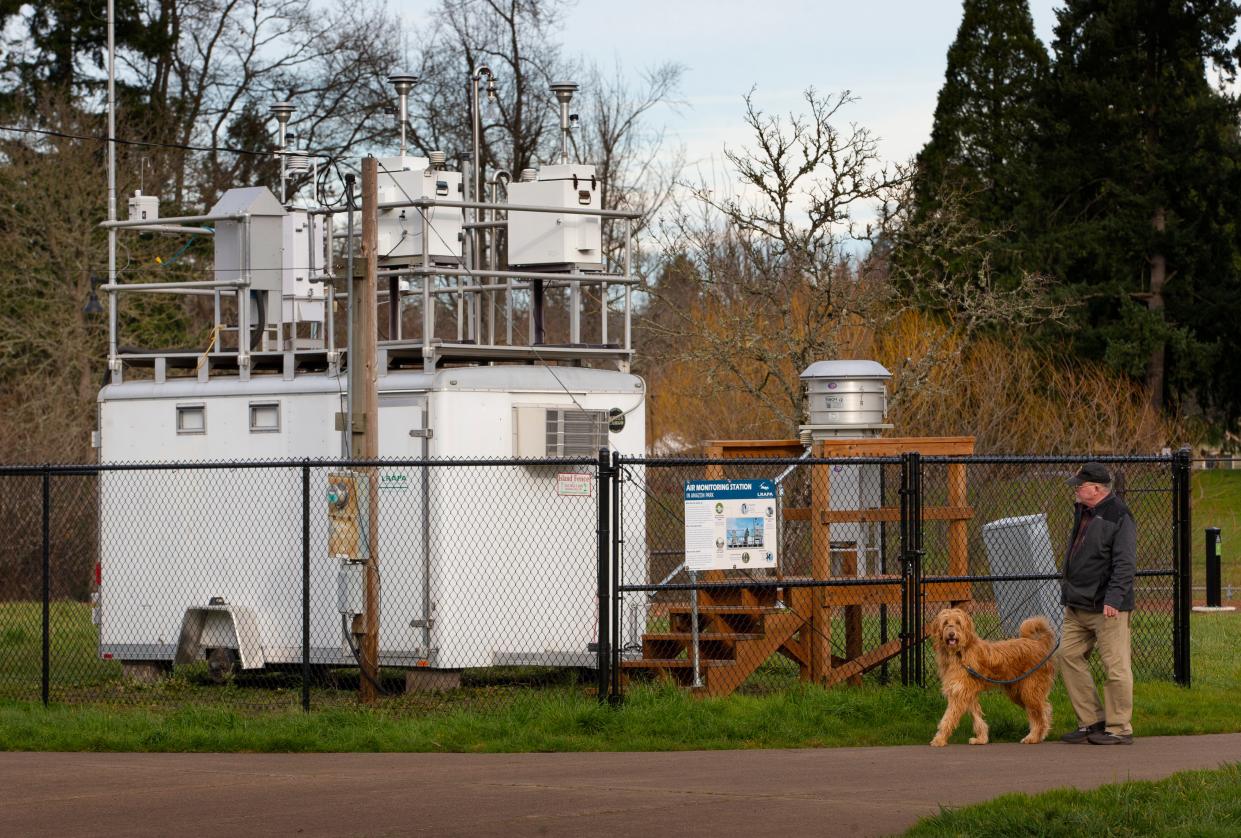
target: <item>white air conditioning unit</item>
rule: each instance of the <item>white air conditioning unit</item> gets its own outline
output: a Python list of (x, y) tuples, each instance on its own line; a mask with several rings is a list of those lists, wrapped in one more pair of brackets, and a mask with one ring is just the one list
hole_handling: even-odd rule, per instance
[(514, 408), (514, 456), (518, 458), (576, 458), (597, 456), (599, 449), (608, 445), (608, 411), (558, 407), (518, 406)]

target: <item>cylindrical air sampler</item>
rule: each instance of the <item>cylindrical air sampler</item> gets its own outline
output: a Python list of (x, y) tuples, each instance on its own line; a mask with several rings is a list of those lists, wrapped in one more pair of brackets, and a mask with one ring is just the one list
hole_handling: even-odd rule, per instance
[(278, 136), (279, 145), (281, 190), (280, 198), (282, 205), (286, 200), (286, 188), (287, 176), (286, 163), (287, 141), (287, 129), (290, 118), (295, 109), (292, 103), (285, 101), (273, 103), (270, 107), (270, 112), (277, 120), (279, 125)]
[(394, 87), (398, 95), (399, 104), (398, 113), (400, 132), (400, 156), (405, 158), (407, 147), (407, 140), (406, 133), (408, 117), (408, 95), (418, 80), (417, 75), (406, 73), (394, 73), (388, 76), (388, 80)]
[(570, 124), (569, 117), (569, 105), (572, 100), (574, 92), (578, 89), (578, 84), (571, 82), (557, 82), (551, 84), (550, 88), (560, 105), (561, 138), (562, 142), (561, 163), (569, 163), (568, 149)]

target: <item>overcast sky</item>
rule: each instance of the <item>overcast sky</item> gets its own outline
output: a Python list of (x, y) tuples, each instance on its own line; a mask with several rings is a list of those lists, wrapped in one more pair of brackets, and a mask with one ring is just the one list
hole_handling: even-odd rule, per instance
[[(886, 160), (902, 160), (916, 153), (928, 139), (938, 91), (943, 81), (947, 53), (961, 21), (961, 0), (748, 0), (579, 0), (564, 22), (563, 39), (567, 49), (609, 68), (618, 59), (629, 73), (672, 59), (687, 66), (681, 96), (687, 105), (678, 112), (663, 110), (652, 114), (652, 122), (666, 127), (668, 142), (684, 147), (690, 165), (718, 172), (723, 145), (746, 142), (742, 96), (756, 86), (756, 103), (767, 112), (801, 111), (800, 93), (811, 84), (824, 94), (848, 89), (860, 99), (843, 116), (868, 128), (881, 139), (880, 151)], [(1058, 0), (1030, 0), (1036, 35), (1049, 46)], [(410, 28), (416, 28), (436, 0), (389, 0)]]

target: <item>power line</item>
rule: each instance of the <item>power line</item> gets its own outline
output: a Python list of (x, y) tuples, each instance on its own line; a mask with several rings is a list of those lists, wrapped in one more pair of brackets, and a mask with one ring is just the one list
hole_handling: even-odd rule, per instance
[[(280, 155), (281, 151), (259, 151), (219, 146), (202, 146), (187, 144), (169, 143), (113, 138), (111, 142), (126, 145), (155, 148), (163, 148), (195, 151), (220, 152), (267, 157)], [(94, 135), (73, 133), (44, 129), (0, 125), (0, 131), (49, 136), (104, 143), (109, 142), (108, 138)], [(330, 161), (334, 159), (332, 155), (298, 150), (297, 155), (326, 158)]]

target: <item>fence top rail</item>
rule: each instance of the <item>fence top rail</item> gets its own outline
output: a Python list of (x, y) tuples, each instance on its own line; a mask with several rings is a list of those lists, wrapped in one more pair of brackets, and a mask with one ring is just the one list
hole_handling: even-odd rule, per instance
[[(390, 458), (372, 460), (331, 458), (212, 461), (126, 462), (96, 464), (84, 463), (57, 463), (0, 465), (0, 477), (35, 476), (45, 474), (82, 475), (113, 471), (207, 470), (235, 469), (395, 467), (434, 467), (438, 468), (504, 466), (597, 466), (599, 460), (592, 458)], [(726, 458), (617, 456), (616, 465), (662, 467), (833, 465), (900, 465), (902, 457), (753, 457)], [(922, 464), (1077, 464), (1089, 460), (1107, 463), (1146, 463), (1169, 464), (1175, 462), (1175, 455), (965, 455), (959, 456), (921, 456)]]
[(842, 457), (822, 458), (800, 457), (752, 457), (718, 458), (664, 457), (631, 457), (621, 456), (617, 458), (617, 465), (640, 465), (657, 467), (766, 465), (777, 466), (800, 465), (898, 465), (903, 461), (900, 457)]
[(210, 461), (134, 462), (95, 464), (51, 464), (0, 466), (0, 477), (37, 476), (45, 474), (82, 476), (108, 472), (131, 471), (200, 471), (250, 469), (299, 469), (305, 467), (317, 469), (360, 468), (391, 468), (428, 467), (432, 468), (536, 466), (550, 467), (597, 466), (599, 460), (592, 458), (501, 458), (455, 459), (447, 458), (415, 459), (320, 459), (305, 459)]
[(1077, 465), (1089, 461), (1107, 463), (1150, 463), (1169, 464), (1175, 462), (1176, 455), (1114, 455), (1080, 454), (1078, 455), (971, 455), (949, 456), (921, 456), (922, 464), (1066, 464)]

